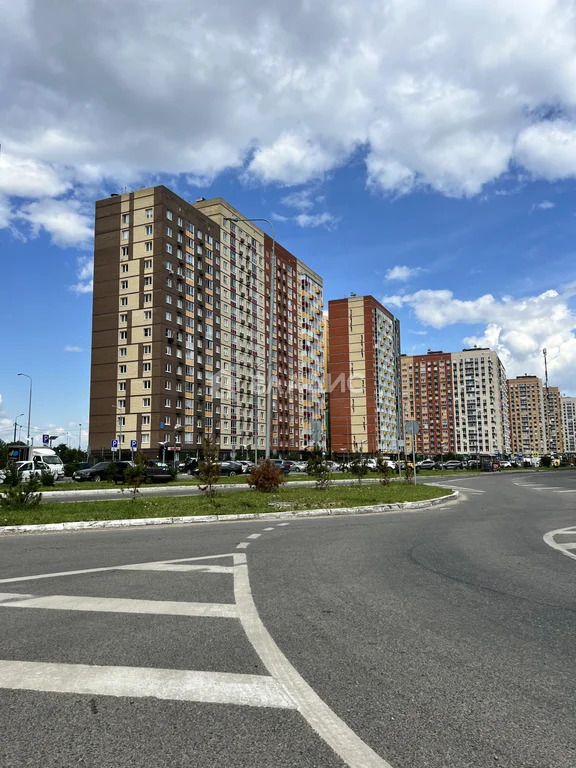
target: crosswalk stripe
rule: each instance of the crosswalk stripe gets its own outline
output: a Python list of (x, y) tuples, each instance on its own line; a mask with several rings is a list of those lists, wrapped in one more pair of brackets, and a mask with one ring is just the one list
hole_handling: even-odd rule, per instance
[(34, 608), (58, 610), (164, 615), (205, 617), (214, 618), (238, 618), (238, 612), (235, 604), (206, 603), (118, 598), (60, 595), (38, 596), (30, 594), (8, 593), (0, 593), (0, 607), (17, 608)]
[(171, 700), (295, 709), (295, 703), (270, 676), (265, 676), (216, 672), (147, 668), (103, 666), (0, 660), (0, 688), (6, 689), (123, 697), (142, 697)]

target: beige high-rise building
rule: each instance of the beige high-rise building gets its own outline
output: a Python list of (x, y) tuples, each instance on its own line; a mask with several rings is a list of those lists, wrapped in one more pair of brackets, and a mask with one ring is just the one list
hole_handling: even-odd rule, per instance
[(541, 455), (548, 452), (545, 424), (545, 396), (542, 381), (537, 376), (525, 375), (508, 380), (509, 403), (510, 411), (510, 428), (512, 448), (512, 453), (521, 454), (527, 457), (532, 454)]
[(454, 406), (455, 438), (456, 452), (464, 454), (508, 454), (511, 447), (509, 419), (509, 403), (505, 369), (497, 354), (488, 348), (473, 348), (451, 353)]
[(563, 418), (562, 407), (562, 399), (558, 387), (544, 387), (545, 430), (546, 432), (547, 452), (553, 454), (564, 452)]
[(571, 454), (576, 454), (576, 397), (562, 397), (561, 400), (564, 452)]
[(315, 430), (323, 443), (324, 388), (323, 384), (322, 279), (276, 242), (275, 297), (271, 308), (271, 238), (220, 197), (191, 204), (162, 185), (108, 198), (96, 203), (93, 324), (90, 417), (90, 450), (109, 454), (112, 440), (118, 440), (126, 458), (132, 442), (149, 456), (158, 456), (164, 446), (168, 458), (194, 454), (207, 436), (219, 444), (221, 456), (261, 454), (265, 448), (266, 398), (269, 317), (273, 312), (272, 411), (271, 447), (274, 454), (308, 450)]

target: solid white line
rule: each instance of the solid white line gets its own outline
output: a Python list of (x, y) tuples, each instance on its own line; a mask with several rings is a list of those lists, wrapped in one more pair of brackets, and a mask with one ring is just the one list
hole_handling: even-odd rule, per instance
[(384, 760), (357, 736), (347, 724), (339, 718), (303, 679), (280, 650), (262, 623), (253, 600), (249, 582), (247, 564), (235, 557), (235, 570), (234, 581), (235, 599), (241, 622), (248, 638), (273, 678), (280, 684), (291, 699), (296, 703), (298, 710), (310, 725), (350, 768), (391, 768), (390, 764)]
[(239, 549), (245, 549), (249, 546), (249, 542), (242, 542), (238, 544), (236, 548)]
[(556, 492), (561, 493), (576, 493), (576, 489), (565, 489), (563, 490), (559, 490)]
[(149, 697), (166, 700), (190, 701), (292, 709), (295, 705), (272, 678), (265, 676), (199, 671), (149, 668), (99, 666), (1, 660), (0, 665), (0, 688), (7, 689), (124, 697)]
[(258, 538), (263, 534), (259, 533), (255, 533), (248, 536), (246, 537), (249, 539), (256, 539)]
[[(59, 572), (55, 572), (28, 576), (0, 579), (0, 584), (17, 582), (40, 579), (55, 578), (66, 576), (80, 575), (117, 570), (127, 567), (126, 566), (115, 566)], [(183, 558), (172, 560), (166, 560), (165, 563), (172, 563), (187, 562), (216, 559), (229, 557), (233, 557), (232, 553), (228, 554)], [(156, 563), (142, 563), (137, 565), (152, 565)]]
[(486, 492), (483, 490), (453, 485), (443, 484), (434, 483), (434, 485), (438, 485), (439, 487), (456, 490), (469, 492), (473, 494), (483, 494)]
[(180, 563), (158, 562), (160, 563), (140, 564), (121, 566), (118, 570), (158, 571), (175, 572), (184, 572), (197, 571), (209, 573), (233, 573), (233, 566), (226, 566), (210, 564), (186, 564)]
[(558, 542), (556, 542), (554, 537), (559, 534), (566, 534), (573, 531), (573, 529), (564, 528), (566, 529), (558, 529), (544, 534), (543, 539), (550, 547), (555, 549), (567, 556), (575, 560), (576, 560), (576, 553), (569, 551), (566, 546)]
[(279, 523), (278, 526), (287, 526), (291, 523), (284, 522), (283, 523)]
[(238, 618), (238, 612), (235, 604), (205, 603), (200, 603), (173, 601), (149, 600), (81, 596), (59, 595), (40, 596), (15, 593), (0, 593), (0, 607), (36, 608), (41, 609), (139, 614), (187, 616), (217, 618)]

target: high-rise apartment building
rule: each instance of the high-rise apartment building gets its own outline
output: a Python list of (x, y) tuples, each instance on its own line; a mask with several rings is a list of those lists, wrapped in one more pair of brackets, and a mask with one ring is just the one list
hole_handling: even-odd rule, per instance
[(576, 454), (576, 397), (561, 397), (563, 436), (564, 451), (571, 454)]
[(547, 446), (547, 451), (552, 454), (562, 453), (564, 449), (562, 400), (558, 387), (544, 387), (544, 403), (545, 427)]
[(526, 374), (508, 381), (510, 416), (511, 445), (513, 453), (529, 456), (533, 453), (540, 455), (548, 451), (545, 423), (545, 398), (542, 382), (538, 377)]
[[(438, 351), (430, 351), (425, 355), (411, 356), (401, 355), (401, 373), (402, 407), (404, 420), (416, 420), (419, 425), (419, 433), (415, 438), (415, 453), (432, 455), (441, 454), (456, 450), (452, 372), (452, 363), (451, 354)], [(405, 433), (406, 453), (412, 452), (412, 436)]]
[(400, 329), (399, 322), (390, 312), (371, 296), (352, 297), (329, 302), (329, 331), (330, 387), (329, 397), (331, 450), (337, 453), (364, 452), (396, 452), (401, 432), (401, 400), (399, 386)]
[(497, 354), (488, 348), (475, 348), (451, 353), (454, 408), (455, 447), (456, 453), (469, 454), (506, 454), (510, 452), (509, 408), (506, 371)]
[[(265, 450), (266, 399), (269, 317), (273, 311), (272, 410), (271, 450), (284, 453), (308, 449), (311, 419), (322, 416), (322, 280), (279, 244), (275, 244), (275, 296), (271, 310), (272, 240), (257, 226), (220, 198), (189, 203), (163, 186), (112, 196), (96, 203), (90, 441), (92, 451), (110, 450), (110, 439), (118, 437), (125, 451), (133, 439), (148, 455), (157, 455), (162, 444), (177, 454), (197, 450), (207, 436), (218, 444), (223, 458), (241, 449), (251, 455)], [(316, 365), (304, 365), (304, 352), (320, 358)], [(310, 377), (301, 385), (298, 369), (306, 367)], [(303, 291), (311, 284), (314, 300), (303, 300)]]

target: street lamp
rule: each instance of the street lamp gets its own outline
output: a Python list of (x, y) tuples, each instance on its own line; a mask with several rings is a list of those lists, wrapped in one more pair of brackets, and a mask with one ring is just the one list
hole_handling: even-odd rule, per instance
[(32, 394), (32, 378), (27, 374), (21, 372), (16, 375), (27, 377), (29, 380), (29, 401), (28, 412), (27, 435), (27, 442), (30, 446), (30, 430), (31, 416)]
[(276, 272), (275, 239), (275, 229), (273, 223), (265, 217), (251, 218), (224, 217), (224, 221), (230, 221), (235, 223), (246, 222), (265, 222), (270, 226), (272, 233), (271, 269), (270, 290), (270, 308), (268, 338), (268, 355), (267, 374), (268, 378), (267, 387), (266, 412), (265, 451), (265, 458), (270, 459), (271, 440), (272, 402), (273, 349), (274, 313)]
[(81, 451), (81, 443), (82, 429), (82, 425), (80, 422), (79, 427), (79, 445), (78, 450)]
[(15, 444), (16, 440), (16, 430), (18, 426), (17, 421), (19, 417), (24, 415), (24, 413), (20, 413), (15, 419), (14, 422), (14, 436), (13, 441)]
[(167, 440), (163, 441), (159, 441), (159, 445), (163, 446), (162, 447), (162, 463), (165, 464), (165, 455), (166, 445), (170, 442)]

